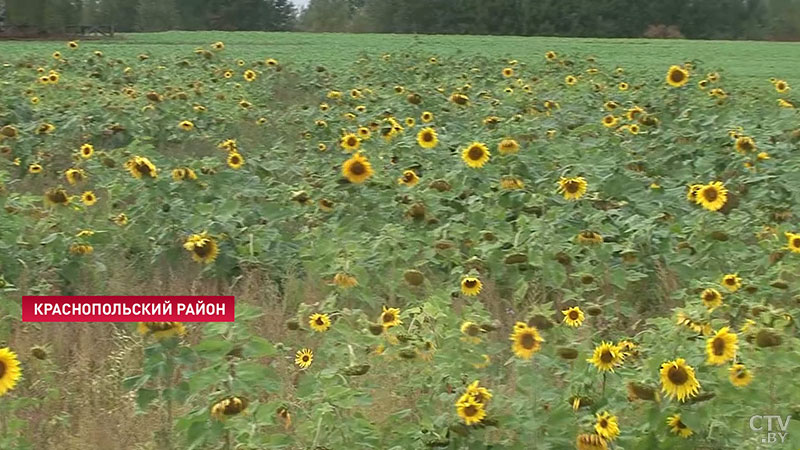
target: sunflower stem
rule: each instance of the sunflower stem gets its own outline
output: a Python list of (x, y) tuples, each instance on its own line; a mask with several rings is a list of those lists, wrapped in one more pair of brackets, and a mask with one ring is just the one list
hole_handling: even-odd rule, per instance
[(324, 413), (323, 415), (321, 415), (317, 423), (317, 425), (315, 433), (313, 442), (311, 447), (316, 449), (319, 436), (321, 431), (322, 421), (324, 417)]
[(607, 373), (605, 372), (603, 372), (602, 385), (601, 396), (604, 397), (605, 395), (606, 381)]

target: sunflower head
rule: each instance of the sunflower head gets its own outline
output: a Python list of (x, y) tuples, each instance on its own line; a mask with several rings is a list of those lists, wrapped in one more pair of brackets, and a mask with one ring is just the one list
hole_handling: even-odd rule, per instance
[(585, 178), (580, 176), (578, 177), (571, 177), (569, 178), (561, 177), (558, 182), (559, 186), (559, 192), (563, 194), (565, 200), (576, 200), (582, 197), (586, 193), (588, 184)]
[(580, 308), (576, 306), (563, 310), (562, 313), (564, 316), (563, 322), (571, 327), (579, 327), (582, 323), (585, 317), (584, 313)]
[(370, 163), (367, 158), (356, 152), (351, 158), (344, 162), (342, 169), (343, 176), (350, 182), (355, 184), (359, 184), (363, 183), (372, 176), (374, 172)]
[(676, 398), (682, 402), (691, 397), (697, 396), (701, 384), (696, 380), (694, 369), (687, 364), (683, 358), (679, 358), (675, 360), (666, 362), (661, 365), (660, 374), (662, 389), (666, 394), (672, 398)]
[(184, 249), (192, 254), (192, 258), (197, 262), (205, 264), (210, 264), (217, 258), (219, 251), (217, 241), (205, 232), (198, 234), (193, 234), (187, 238), (183, 245)]
[(526, 359), (530, 359), (533, 355), (541, 349), (541, 343), (544, 342), (539, 333), (537, 328), (529, 326), (523, 322), (517, 322), (509, 339), (512, 341), (512, 350), (518, 358)]
[(307, 369), (312, 364), (313, 360), (313, 351), (307, 348), (303, 348), (296, 353), (295, 360), (295, 364), (299, 366), (302, 369)]
[(483, 285), (480, 279), (476, 277), (470, 276), (466, 276), (461, 279), (460, 285), (462, 294), (469, 296), (476, 296), (481, 292)]
[(666, 81), (670, 86), (675, 87), (680, 87), (684, 85), (688, 82), (689, 78), (689, 72), (686, 68), (676, 65), (672, 65), (669, 69), (666, 76)]
[(670, 428), (671, 432), (683, 438), (689, 438), (693, 433), (693, 431), (681, 421), (681, 417), (679, 413), (671, 416), (667, 420), (667, 424)]
[(388, 308), (384, 305), (380, 317), (380, 322), (385, 329), (397, 326), (403, 324), (399, 317), (401, 311), (397, 308)]
[(739, 387), (744, 387), (748, 385), (752, 382), (753, 377), (751, 372), (745, 365), (737, 363), (732, 365), (729, 369), (729, 377), (730, 381), (734, 386)]
[(490, 153), (487, 146), (485, 144), (478, 142), (474, 142), (462, 150), (462, 160), (471, 168), (481, 168), (490, 160)]
[(438, 143), (438, 137), (437, 133), (434, 128), (430, 127), (425, 127), (420, 130), (417, 135), (417, 141), (420, 146), (428, 149), (436, 147)]
[(309, 325), (311, 329), (317, 332), (324, 332), (328, 330), (331, 325), (331, 321), (328, 315), (323, 313), (313, 313), (309, 318)]
[(614, 367), (620, 365), (623, 361), (624, 356), (621, 349), (612, 343), (603, 341), (599, 346), (595, 347), (592, 358), (586, 360), (592, 363), (601, 372), (614, 371)]

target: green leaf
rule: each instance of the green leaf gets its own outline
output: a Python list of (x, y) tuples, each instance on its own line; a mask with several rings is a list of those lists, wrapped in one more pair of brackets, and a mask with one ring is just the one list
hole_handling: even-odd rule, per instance
[(137, 392), (136, 405), (142, 410), (146, 409), (148, 405), (154, 401), (158, 396), (158, 391), (152, 389), (140, 388)]
[(249, 357), (267, 357), (276, 355), (277, 351), (271, 342), (266, 339), (255, 336), (250, 338), (244, 347), (245, 355)]

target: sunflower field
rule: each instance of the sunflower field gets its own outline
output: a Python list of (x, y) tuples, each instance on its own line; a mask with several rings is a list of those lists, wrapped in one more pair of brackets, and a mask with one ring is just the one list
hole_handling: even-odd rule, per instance
[[(92, 42), (49, 43), (50, 49), (3, 64), (0, 110), (0, 448), (239, 449), (671, 449), (798, 448), (800, 429), (794, 419), (774, 448), (752, 426), (751, 416), (800, 416), (798, 315), (800, 311), (800, 119), (788, 74), (747, 82), (728, 79), (724, 70), (681, 57), (668, 66), (647, 69), (561, 49), (502, 57), (445, 55), (423, 50), (365, 53), (343, 68), (293, 63), (266, 53), (258, 58), (240, 56), (235, 45), (213, 42), (182, 54), (122, 56), (93, 48)], [(20, 323), (21, 295), (162, 294), (165, 281), (179, 277), (184, 288), (169, 294), (237, 294), (235, 323), (144, 322), (91, 329), (87, 343), (62, 328), (62, 339), (35, 341), (54, 327)], [(73, 410), (59, 409), (79, 357), (69, 347), (88, 349), (112, 340), (127, 350), (85, 369), (123, 390), (112, 409), (129, 415), (116, 426), (136, 433), (136, 442), (81, 443), (75, 415), (105, 412), (102, 397)], [(66, 448), (54, 429), (80, 439)], [(133, 426), (147, 416), (149, 427)]]

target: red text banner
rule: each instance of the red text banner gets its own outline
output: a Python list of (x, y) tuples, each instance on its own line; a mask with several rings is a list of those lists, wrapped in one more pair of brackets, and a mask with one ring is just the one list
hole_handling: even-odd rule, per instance
[(234, 296), (23, 296), (22, 303), (22, 322), (165, 322), (169, 321), (186, 322), (234, 322)]

